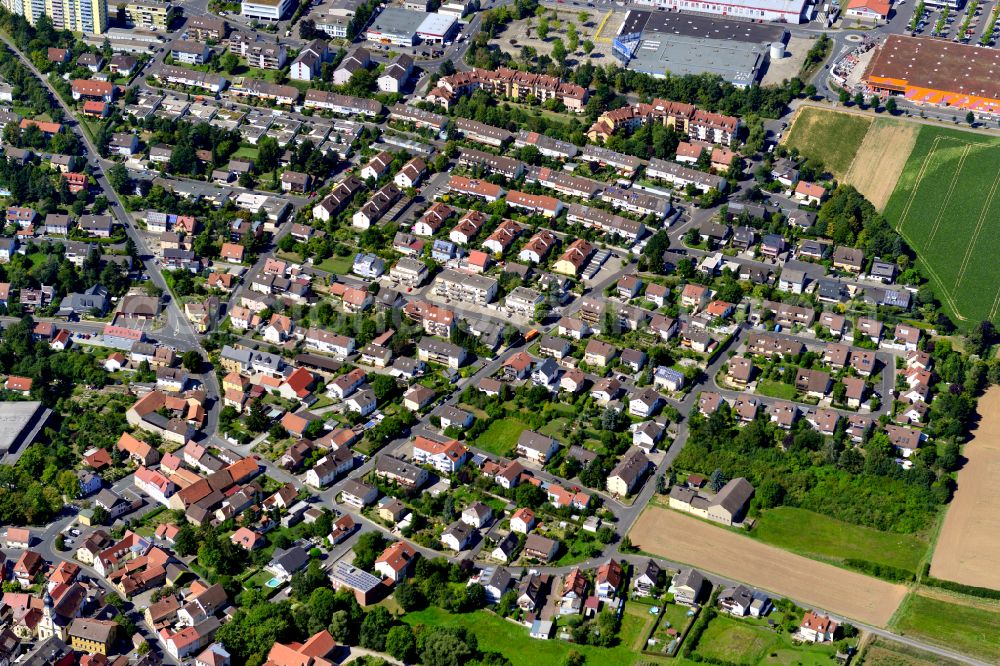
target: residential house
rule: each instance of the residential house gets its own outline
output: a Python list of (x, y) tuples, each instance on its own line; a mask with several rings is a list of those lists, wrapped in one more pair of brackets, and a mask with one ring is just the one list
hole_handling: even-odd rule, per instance
[(398, 583), (409, 575), (412, 566), (417, 554), (414, 548), (404, 541), (397, 541), (387, 547), (377, 559), (375, 565), (375, 570), (384, 577)]
[(668, 589), (668, 593), (673, 595), (676, 603), (689, 606), (693, 606), (699, 603), (706, 585), (706, 581), (703, 575), (699, 572), (693, 569), (683, 569), (671, 579), (671, 583)]
[(632, 494), (652, 466), (644, 451), (640, 448), (634, 446), (624, 455), (608, 476), (606, 484), (608, 492), (620, 497), (625, 497)]

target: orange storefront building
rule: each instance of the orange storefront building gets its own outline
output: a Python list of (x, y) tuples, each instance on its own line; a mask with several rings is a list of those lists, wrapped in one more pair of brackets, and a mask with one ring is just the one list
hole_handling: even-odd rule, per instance
[(976, 112), (1000, 114), (1000, 54), (997, 50), (977, 47), (929, 38), (892, 35), (876, 51), (863, 76), (864, 83), (875, 92), (898, 94), (915, 103), (953, 107)]

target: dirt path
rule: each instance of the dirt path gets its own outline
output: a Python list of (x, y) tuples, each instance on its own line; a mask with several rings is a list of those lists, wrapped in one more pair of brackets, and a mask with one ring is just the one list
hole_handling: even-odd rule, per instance
[(907, 162), (916, 141), (919, 130), (919, 124), (883, 118), (878, 118), (869, 128), (843, 181), (854, 186), (878, 209), (882, 210), (888, 201)]
[(830, 612), (876, 626), (885, 626), (905, 596), (907, 588), (787, 552), (669, 509), (651, 507), (642, 514), (629, 535), (633, 543), (642, 550), (737, 580)]
[(965, 447), (964, 452), (967, 462), (959, 473), (957, 490), (947, 512), (932, 559), (931, 576), (971, 585), (1000, 589), (1000, 485), (996, 482), (1000, 475), (1000, 387), (992, 387), (980, 398), (978, 409), (981, 419), (972, 439)]

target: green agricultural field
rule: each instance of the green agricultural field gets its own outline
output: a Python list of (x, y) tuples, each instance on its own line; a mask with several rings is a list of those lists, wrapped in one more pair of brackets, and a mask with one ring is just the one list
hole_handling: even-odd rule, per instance
[(576, 645), (560, 640), (534, 640), (529, 637), (527, 628), (517, 625), (485, 611), (463, 614), (454, 614), (432, 607), (421, 611), (408, 613), (400, 619), (413, 626), (423, 625), (439, 627), (464, 627), (476, 635), (480, 649), (501, 653), (511, 661), (514, 666), (535, 666), (539, 664), (562, 664), (570, 650), (576, 650), (585, 656), (587, 666), (628, 666), (638, 664), (657, 664), (676, 663), (668, 660), (645, 656), (641, 657), (630, 649), (641, 634), (646, 620), (630, 613), (623, 614), (618, 646), (611, 648), (602, 648), (584, 645)]
[(492, 422), (488, 428), (473, 442), (476, 447), (497, 455), (505, 456), (509, 454), (514, 447), (521, 432), (527, 429), (527, 425), (518, 419), (504, 418)]
[(706, 660), (718, 663), (749, 665), (762, 664), (785, 664), (801, 666), (817, 666), (834, 663), (833, 659), (837, 649), (832, 645), (795, 645), (788, 634), (774, 630), (767, 626), (765, 620), (739, 619), (720, 614), (711, 620), (698, 642), (694, 652)]
[(859, 559), (907, 570), (916, 573), (928, 547), (928, 541), (920, 535), (889, 533), (866, 527), (848, 523), (807, 510), (791, 507), (777, 507), (763, 512), (750, 534), (755, 539), (804, 556), (837, 564), (846, 559)]
[(990, 663), (1000, 663), (1000, 610), (992, 610), (939, 600), (918, 594), (911, 594), (903, 603), (893, 622), (892, 628), (902, 635), (921, 638), (964, 654), (977, 657)]
[(994, 246), (1000, 229), (1000, 139), (968, 132), (925, 125), (921, 127), (913, 149), (884, 211), (885, 216), (900, 232), (919, 256), (918, 265), (931, 280), (936, 294), (958, 323), (968, 325), (984, 319), (1000, 321), (1000, 262), (993, 260)]
[(812, 107), (804, 107), (798, 113), (785, 141), (786, 147), (798, 149), (799, 153), (819, 160), (837, 179), (842, 179), (849, 169), (860, 146), (872, 122), (871, 118), (859, 115), (841, 113)]

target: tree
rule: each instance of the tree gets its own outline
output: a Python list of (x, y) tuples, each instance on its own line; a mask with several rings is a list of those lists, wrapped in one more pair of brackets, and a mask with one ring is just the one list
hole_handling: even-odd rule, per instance
[(557, 38), (553, 40), (552, 57), (561, 64), (565, 62), (567, 55), (567, 50), (561, 38)]
[(759, 485), (757, 489), (756, 496), (763, 508), (772, 508), (781, 505), (784, 499), (785, 490), (778, 482), (773, 479), (769, 478)]
[(865, 99), (863, 93), (859, 92), (855, 94), (854, 101), (855, 105), (859, 108), (863, 108), (865, 103)]
[(200, 371), (203, 359), (198, 351), (192, 349), (185, 352), (182, 358), (182, 364), (184, 368), (193, 373), (198, 373)]
[(347, 611), (339, 610), (332, 614), (328, 629), (335, 640), (339, 643), (348, 643), (352, 632), (352, 621)]
[(299, 35), (301, 39), (308, 41), (318, 38), (323, 38), (322, 34), (317, 34), (315, 23), (312, 19), (302, 19), (299, 24)]
[(320, 566), (320, 561), (317, 559), (312, 559), (306, 569), (295, 573), (291, 580), (291, 590), (294, 597), (301, 600), (309, 598), (314, 591), (321, 588), (326, 582), (326, 578)]
[(109, 182), (116, 192), (120, 193), (124, 193), (128, 191), (131, 180), (128, 171), (124, 165), (120, 163), (116, 163), (111, 168), (107, 170), (107, 177)]
[(579, 43), (579, 35), (575, 24), (569, 23), (567, 27), (567, 47), (571, 53), (577, 50)]
[(371, 379), (370, 384), (372, 390), (380, 403), (396, 389), (397, 385), (395, 381), (391, 376), (385, 375), (377, 375)]
[(110, 518), (109, 512), (104, 508), (100, 506), (95, 506), (92, 510), (92, 522), (97, 525), (107, 525)]
[(586, 658), (583, 654), (576, 650), (570, 650), (563, 662), (563, 666), (584, 666), (586, 662)]
[(464, 666), (474, 656), (477, 645), (474, 636), (469, 635), (463, 628), (437, 628), (424, 639), (421, 655), (421, 663), (425, 666)]
[(258, 156), (256, 164), (261, 172), (267, 172), (277, 168), (281, 152), (280, 146), (275, 138), (268, 136), (263, 136), (258, 143)]
[(970, 353), (983, 357), (989, 349), (996, 339), (996, 329), (990, 320), (983, 320), (975, 327), (970, 332), (967, 337), (967, 348)]
[(424, 598), (419, 588), (408, 581), (404, 581), (396, 586), (394, 593), (394, 597), (401, 607), (407, 612), (419, 609), (424, 603)]
[(540, 40), (545, 41), (548, 35), (549, 29), (549, 21), (545, 18), (540, 18), (538, 24), (536, 28), (536, 33)]
[(377, 606), (366, 613), (360, 627), (360, 642), (363, 647), (381, 652), (386, 650), (387, 634), (393, 623), (393, 617), (385, 607)]
[(220, 64), (223, 70), (230, 74), (234, 74), (239, 66), (239, 58), (232, 51), (226, 51), (220, 59)]
[(523, 507), (536, 508), (540, 506), (547, 500), (547, 493), (539, 487), (532, 484), (525, 483), (517, 486), (514, 493), (515, 501), (519, 507)]
[(596, 45), (590, 40), (585, 40), (582, 44), (582, 49), (584, 53), (589, 54), (592, 52)]
[(381, 534), (374, 532), (368, 532), (360, 535), (353, 548), (355, 555), (353, 565), (364, 570), (370, 570), (374, 565), (375, 561), (385, 548), (385, 541)]
[(464, 596), (460, 605), (461, 612), (470, 612), (485, 607), (487, 600), (485, 589), (481, 584), (472, 584), (466, 586), (464, 590)]
[(190, 524), (185, 521), (179, 529), (174, 541), (174, 548), (178, 555), (185, 557), (195, 554), (198, 548), (198, 538), (195, 529)]
[(897, 111), (897, 104), (894, 97), (890, 96), (887, 100), (885, 105), (885, 109), (890, 115), (895, 115)]
[(726, 483), (725, 475), (722, 470), (717, 468), (712, 472), (710, 480), (710, 486), (715, 492), (719, 492)]
[(287, 640), (293, 627), (292, 622), (291, 604), (287, 601), (273, 603), (259, 597), (252, 605), (246, 599), (234, 618), (219, 628), (216, 638), (226, 646), (228, 650), (238, 663), (263, 663), (267, 653), (276, 641)]
[(260, 433), (267, 429), (269, 423), (262, 399), (257, 399), (252, 404), (245, 420), (245, 425), (251, 432)]
[(975, 115), (972, 111), (968, 111), (965, 118), (967, 124), (971, 126), (975, 124)]
[(405, 663), (410, 663), (416, 655), (417, 645), (412, 629), (406, 625), (401, 625), (390, 628), (385, 640), (385, 651), (397, 659)]

